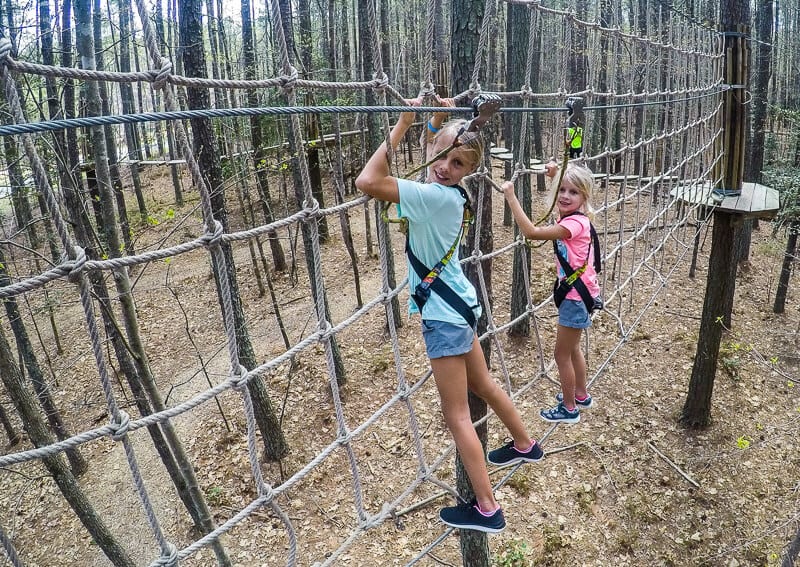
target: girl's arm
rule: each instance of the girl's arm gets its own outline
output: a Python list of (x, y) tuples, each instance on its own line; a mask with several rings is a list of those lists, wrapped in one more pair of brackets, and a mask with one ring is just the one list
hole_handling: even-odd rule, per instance
[[(429, 153), (432, 147), (432, 142), (436, 132), (438, 131), (449, 116), (449, 111), (441, 111), (433, 113), (432, 117), (425, 125), (422, 130), (422, 134), (420, 140), (421, 147), (426, 147)], [(438, 100), (442, 107), (450, 108), (455, 106), (455, 100), (452, 98), (439, 98)], [(426, 156), (426, 161), (431, 157)]]
[(527, 239), (534, 240), (545, 240), (568, 239), (571, 235), (569, 231), (564, 227), (558, 224), (541, 227), (534, 224), (524, 211), (520, 203), (515, 194), (514, 184), (509, 181), (505, 181), (502, 185), (503, 192), (513, 216), (522, 233)]
[[(357, 188), (366, 194), (383, 201), (399, 203), (399, 192), (396, 178), (392, 174), (389, 166), (386, 142), (384, 141), (370, 158), (362, 171), (357, 178), (355, 183)], [(393, 149), (397, 149), (402, 138), (413, 123), (416, 112), (402, 112), (397, 122), (390, 132), (389, 141)], [(406, 101), (412, 106), (419, 106), (419, 98)]]

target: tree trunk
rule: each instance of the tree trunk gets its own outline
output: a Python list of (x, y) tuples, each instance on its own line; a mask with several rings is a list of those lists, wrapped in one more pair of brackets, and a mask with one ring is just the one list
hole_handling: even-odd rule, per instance
[(3, 426), (9, 441), (8, 446), (11, 447), (16, 446), (21, 440), (19, 435), (14, 428), (14, 427), (4, 409), (0, 403), (0, 422)]
[[(127, 156), (132, 162), (129, 166), (135, 194), (141, 220), (146, 221), (148, 217), (148, 212), (139, 175), (139, 167), (138, 160), (142, 159), (140, 145), (136, 135), (135, 124), (123, 124), (127, 149)], [(131, 72), (130, 44), (129, 38), (131, 23), (131, 9), (130, 0), (118, 0), (120, 34), (119, 47), (119, 63), (121, 72)], [(120, 85), (120, 98), (123, 114), (135, 114), (133, 91), (132, 84), (123, 81)]]
[[(311, 293), (314, 300), (318, 319), (330, 321), (330, 312), (326, 292), (317, 288), (317, 268), (314, 262), (312, 235), (308, 223), (304, 221), (301, 225), (301, 230)], [(289, 151), (291, 155), (293, 183), (296, 206), (300, 209), (305, 206), (305, 199), (300, 160), (305, 158), (303, 148), (298, 148), (295, 140), (300, 139), (299, 132), (295, 131), (294, 121), (290, 120), (287, 122)], [(291, 12), (289, 4), (286, 0), (279, 0), (282, 26), (285, 38), (289, 60), (291, 63), (291, 55), (294, 51), (294, 46), (291, 19), (283, 20), (284, 16)], [(335, 336), (331, 336), (330, 342), (337, 384), (342, 385), (346, 383), (346, 374), (339, 347)], [(321, 296), (321, 303), (316, 299)], [(290, 94), (286, 94), (287, 102)], [(276, 34), (280, 32), (276, 28)], [(310, 222), (316, 222), (313, 218)]]
[[(135, 356), (136, 369), (144, 388), (157, 412), (164, 408), (150, 369), (146, 352), (142, 343), (127, 268), (114, 268), (114, 279), (130, 347)], [(103, 233), (109, 248), (109, 256), (113, 258), (121, 256), (118, 229), (115, 217), (105, 156), (104, 131), (95, 125), (91, 130), (101, 208)], [(198, 489), (193, 469), (185, 455), (180, 442), (175, 434), (170, 440), (175, 460), (192, 492), (193, 504), (192, 511), (203, 533), (210, 533), (215, 527), (202, 494)], [(88, 29), (89, 11), (88, 2), (83, 0), (75, 2), (77, 28), (79, 32), (77, 46), (85, 68), (92, 69), (94, 65), (93, 52), (93, 39), (91, 35), (82, 31)], [(85, 81), (87, 107), (90, 115), (96, 115), (99, 104), (99, 93), (95, 81)], [(212, 546), (220, 563), (227, 565), (231, 564), (220, 542), (216, 541)], [(164, 428), (169, 434), (171, 425), (165, 424)]]
[[(510, 34), (507, 45), (508, 75), (508, 90), (520, 89), (525, 83), (525, 72), (528, 65), (527, 56), (527, 48), (531, 31), (530, 23), (533, 12), (520, 5), (508, 5), (508, 18), (511, 23), (509, 28)], [(528, 309), (528, 299), (525, 282), (530, 280), (531, 253), (527, 246), (515, 247), (512, 268), (511, 319), (517, 319)], [(528, 165), (530, 159), (530, 141), (528, 136), (521, 137), (522, 121), (527, 119), (527, 113), (515, 114), (512, 124), (511, 146), (515, 160)], [(531, 216), (531, 184), (529, 176), (522, 176), (517, 182), (517, 193), (525, 213)], [(508, 330), (510, 334), (516, 336), (528, 336), (530, 332), (530, 317), (523, 317)], [(515, 226), (515, 234), (520, 230)], [(506, 140), (507, 147), (510, 141)], [(522, 106), (518, 101), (517, 106)]]
[(785, 305), (791, 273), (792, 264), (796, 261), (798, 234), (800, 234), (800, 221), (795, 221), (789, 225), (787, 241), (776, 293), (773, 309), (773, 313), (783, 313), (785, 309)]
[[(109, 169), (110, 181), (113, 187), (113, 193), (118, 213), (118, 220), (126, 254), (135, 254), (122, 183), (119, 172), (119, 160), (112, 125), (107, 125), (103, 127), (106, 152)], [(103, 56), (101, 8), (100, 0), (94, 0), (93, 18), (92, 19), (95, 50), (95, 63), (97, 71), (105, 71)], [(102, 115), (106, 116), (111, 115), (111, 111), (108, 96), (108, 84), (104, 81), (98, 83)]]
[[(98, 545), (115, 567), (135, 567), (135, 564), (98, 515), (63, 459), (60, 455), (56, 454), (41, 458), (43, 463), (53, 478), (68, 503), (91, 536), (94, 543)], [(0, 377), (18, 413), (31, 440), (36, 447), (43, 447), (51, 444), (55, 441), (50, 435), (45, 424), (37, 410), (32, 396), (25, 386), (20, 372), (13, 359), (12, 352), (4, 334), (0, 328)]]
[(693, 429), (706, 427), (710, 423), (711, 401), (723, 328), (723, 316), (728, 298), (728, 286), (735, 282), (734, 241), (734, 233), (733, 218), (730, 214), (714, 212), (712, 240), (712, 252), (708, 271), (709, 275), (706, 289), (696, 354), (686, 399), (679, 422), (684, 426)]
[(760, 0), (755, 11), (755, 30), (758, 41), (754, 43), (753, 49), (756, 62), (754, 66), (754, 79), (752, 87), (752, 95), (751, 138), (746, 156), (744, 181), (758, 182), (761, 177), (761, 171), (763, 167), (765, 138), (765, 128), (769, 99), (769, 84), (772, 67), (773, 0)]
[[(736, 260), (735, 224), (741, 220), (737, 215), (715, 211), (711, 255), (699, 339), (687, 396), (679, 421), (683, 425), (690, 428), (701, 428), (710, 424), (711, 396), (713, 390), (723, 326), (720, 322), (730, 318), (735, 288)], [(725, 136), (720, 142), (723, 159), (714, 166), (713, 179), (720, 179), (720, 188), (741, 190), (744, 159), (736, 140), (742, 139), (746, 110), (745, 102), (736, 92), (728, 91), (723, 96), (723, 116), (729, 117), (725, 126)], [(747, 42), (745, 38), (749, 33), (746, 23), (749, 12), (746, 0), (726, 0), (721, 10), (722, 18), (721, 31), (730, 32), (725, 37), (724, 81), (728, 84), (746, 84)]]
[[(21, 316), (15, 296), (4, 299), (4, 304), (9, 324), (16, 339), (17, 349), (26, 369), (37, 398), (51, 428), (59, 440), (64, 440), (71, 436), (55, 403), (38, 361)], [(88, 466), (86, 461), (76, 447), (65, 450), (74, 476), (79, 477), (87, 470)], [(0, 286), (6, 286), (12, 283), (6, 268), (8, 264), (5, 256), (0, 249)]]
[[(307, 143), (306, 152), (310, 184), (313, 197), (317, 201), (320, 208), (325, 208), (325, 203), (320, 169), (319, 148), (319, 117), (314, 114), (306, 114), (305, 119), (305, 136)], [(299, 29), (300, 45), (300, 55), (304, 78), (310, 78), (312, 69), (312, 50), (313, 40), (312, 36), (310, 6), (309, 0), (298, 0)], [(317, 219), (318, 228), (320, 241), (324, 243), (330, 239), (326, 215)], [(312, 89), (305, 92), (305, 104), (312, 107), (315, 103)]]
[[(263, 136), (263, 116), (253, 116), (249, 119), (252, 154), (252, 162), (256, 175), (256, 180), (264, 221), (268, 224), (272, 223), (275, 219), (272, 209), (272, 201), (269, 191), (269, 184), (267, 168), (267, 158)], [(241, 0), (242, 33), (243, 37), (243, 54), (245, 79), (256, 79), (255, 66), (255, 52), (254, 48), (250, 0)], [(286, 258), (276, 231), (271, 231), (267, 234), (273, 261), (273, 266), (276, 271), (286, 271)], [(247, 92), (248, 105), (252, 107), (259, 105), (258, 93), (252, 89)]]
[[(213, 217), (222, 224), (223, 230), (228, 231), (227, 210), (225, 206), (224, 189), (215, 140), (209, 119), (198, 118), (190, 120), (193, 139), (193, 150), (199, 166), (210, 190)], [(230, 242), (221, 245), (226, 265), (220, 267), (212, 254), (212, 261), (219, 304), (224, 309), (220, 278), (227, 278), (233, 314), (240, 363), (247, 369), (255, 368), (257, 363), (250, 339), (242, 306)], [(201, 8), (199, 0), (181, 0), (179, 14), (179, 28), (184, 70), (188, 76), (202, 78), (207, 77), (201, 20)], [(266, 458), (276, 460), (285, 456), (288, 450), (284, 436), (261, 377), (255, 377), (248, 382), (248, 389), (252, 398), (257, 422), (265, 444)], [(205, 89), (187, 89), (187, 104), (190, 109), (210, 108), (209, 92)]]
[[(483, 55), (478, 48), (485, 7), (485, 2), (473, 0), (454, 0), (451, 11), (451, 25), (452, 93), (459, 93), (469, 89), (475, 60)], [(480, 221), (480, 233), (476, 233), (477, 228), (469, 232), (466, 246), (468, 255), (477, 247), (484, 255), (493, 252), (492, 210), (492, 192), (483, 181), (469, 183), (473, 206)], [(472, 530), (460, 530), (461, 555), (470, 566), (481, 567), (491, 565), (487, 534)], [(490, 304), (492, 300), (491, 280), (492, 262), (485, 258), (478, 264), (467, 264), (465, 272), (473, 286), (478, 290), (479, 301), (483, 301), (481, 282), (478, 270), (482, 271)], [(475, 496), (460, 455), (456, 456), (456, 483), (459, 494), (465, 501), (469, 501)], [(487, 411), (487, 403), (470, 392), (468, 398), (472, 422), (485, 418)], [(488, 424), (484, 421), (475, 430), (485, 451), (488, 435)], [(483, 313), (477, 323), (477, 335), (483, 334), (487, 328), (487, 310), (488, 306), (484, 305)], [(488, 365), (491, 352), (489, 343), (481, 345)], [(487, 147), (485, 152), (488, 157), (488, 140), (482, 132)]]

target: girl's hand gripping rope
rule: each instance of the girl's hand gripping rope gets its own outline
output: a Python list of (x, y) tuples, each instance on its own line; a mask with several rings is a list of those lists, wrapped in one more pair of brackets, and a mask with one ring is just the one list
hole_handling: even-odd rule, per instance
[[(478, 136), (480, 127), (493, 116), (500, 107), (502, 100), (498, 95), (490, 94), (482, 94), (475, 97), (472, 102), (473, 114), (473, 118), (461, 128), (451, 145), (445, 148), (430, 158), (424, 163), (408, 172), (405, 176), (407, 178), (440, 159), (446, 156), (451, 151), (459, 146), (468, 144)], [(454, 99), (441, 99), (442, 102), (451, 101)]]

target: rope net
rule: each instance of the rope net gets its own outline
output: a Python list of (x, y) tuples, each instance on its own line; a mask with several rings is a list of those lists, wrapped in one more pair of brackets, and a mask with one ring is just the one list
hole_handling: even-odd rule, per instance
[[(16, 278), (0, 289), (1, 297), (34, 302), (56, 297), (61, 309), (80, 317), (61, 320), (62, 331), (73, 337), (83, 325), (88, 339), (54, 379), (66, 382), (85, 369), (88, 355), (102, 388), (72, 402), (77, 412), (98, 416), (94, 424), (81, 420), (81, 432), (0, 456), (0, 467), (28, 472), (76, 447), (111, 467), (91, 491), (93, 498), (111, 498), (115, 505), (100, 514), (113, 532), (135, 533), (136, 545), (127, 550), (136, 565), (206, 565), (213, 560), (245, 564), (329, 565), (379, 553), (383, 542), (407, 531), (409, 541), (428, 541), (400, 559), (411, 566), (443, 544), (452, 531), (433, 522), (425, 503), (456, 492), (452, 485), (453, 447), (440, 418), (430, 371), (418, 331), (392, 304), (407, 301), (406, 281), (391, 281), (395, 259), (402, 258), (403, 236), (379, 223), (374, 203), (349, 191), (351, 152), (369, 155), (362, 138), (373, 111), (380, 109), (380, 129), (388, 137), (390, 111), (402, 105), (404, 87), (393, 86), (382, 58), (374, 10), (368, 10), (374, 79), (348, 82), (302, 79), (292, 64), (279, 4), (269, 1), (272, 40), (281, 74), (269, 79), (205, 79), (178, 75), (162, 51), (146, 4), (135, 3), (151, 68), (136, 73), (70, 68), (22, 62), (7, 39), (0, 40), (0, 69), (14, 137), (52, 221), (61, 258), (44, 270), (44, 262), (15, 260)], [(680, 191), (714, 182), (721, 131), (721, 43), (716, 33), (683, 18), (635, 16), (633, 29), (602, 14), (587, 19), (528, 0), (512, 0), (499, 4), (487, 3), (471, 87), (455, 96), (463, 112), (471, 97), (484, 91), (499, 94), (508, 106), (501, 115), (516, 138), (498, 138), (500, 119), (485, 131), (489, 141), (510, 145), (511, 157), (502, 162), (489, 153), (468, 184), (477, 203), (493, 200), (489, 209), (477, 207), (475, 235), (500, 221), (502, 202), (491, 189), (503, 175), (542, 188), (542, 161), (562, 155), (566, 96), (586, 100), (584, 161), (596, 174), (595, 205), (604, 261), (602, 284), (606, 308), (597, 315), (587, 348), (597, 389), (615, 357), (687, 255), (696, 254), (708, 220), (707, 207), (679, 199)], [(179, 88), (207, 89), (214, 94), (217, 114), (201, 109), (182, 118), (213, 118), (226, 143), (224, 187), (211, 187), (183, 123), (140, 115), (69, 119), (57, 127), (86, 127), (99, 138), (108, 124), (141, 118), (154, 130), (169, 125), (178, 154), (159, 162), (189, 172), (195, 205), (180, 210), (172, 231), (156, 241), (137, 243), (137, 253), (107, 241), (105, 258), (87, 250), (62, 214), (66, 194), (58, 189), (42, 156), (45, 136), (27, 121), (17, 88), (26, 75), (115, 84), (151, 84), (157, 112), (179, 113)], [(552, 259), (546, 247), (523, 254), (525, 243), (510, 228), (496, 231), (493, 249), (481, 249), (479, 237), (461, 260), (475, 272), (486, 316), (482, 343), (491, 350), (493, 372), (523, 409), (543, 383), (558, 383), (548, 352), (553, 340)], [(194, 475), (214, 508), (213, 518), (198, 522), (201, 535), (187, 535), (187, 516), (144, 431), (156, 426), (192, 455), (210, 447), (228, 465), (221, 470), (203, 456), (193, 457)], [(287, 144), (274, 147), (262, 179), (254, 180), (246, 164), (258, 149), (236, 146), (247, 124), (233, 114), (246, 89), (272, 89), (294, 113), (271, 118), (270, 127), (282, 131)], [(524, 7), (537, 34), (559, 40), (553, 49), (542, 50), (536, 90), (533, 40), (517, 47), (527, 53), (523, 85), (498, 83), (489, 38), (503, 30), (502, 19), (511, 5)], [(140, 329), (147, 360), (134, 360), (138, 373), (154, 376), (160, 387), (149, 395), (149, 411), (133, 415), (136, 395), (123, 381), (102, 309), (110, 304), (130, 340)], [(259, 382), (268, 392), (291, 452), (280, 465), (269, 461), (270, 442), (257, 424)], [(375, 95), (371, 109), (345, 104), (322, 118), (318, 140), (303, 139), (306, 102), (317, 92), (353, 103), (355, 95)], [(0, 524), (8, 561), (19, 566), (32, 543), (25, 539), (26, 529), (4, 512)], [(325, 206), (314, 192), (308, 154), (321, 147), (323, 168), (330, 169), (334, 206)], [(428, 27), (420, 94), (433, 100), (435, 34)], [(269, 266), (264, 244), (291, 246), (291, 268), (279, 272)], [(412, 143), (392, 156), (398, 173), (422, 158)], [(251, 192), (255, 191), (279, 193), (264, 223)], [(107, 303), (99, 300), (96, 276), (112, 275), (116, 291)], [(214, 200), (222, 192), (238, 196), (229, 218), (222, 219)], [(515, 254), (524, 264), (524, 289), (512, 289), (510, 275)], [(580, 45), (589, 46), (584, 77), (570, 77)], [(224, 275), (238, 258), (238, 291), (227, 277), (209, 278), (209, 264)], [(147, 159), (120, 160), (126, 185)], [(531, 196), (533, 211), (547, 210), (549, 196), (538, 190)], [(507, 337), (523, 321), (530, 330), (522, 344)], [(246, 325), (255, 353), (245, 353), (238, 327)], [(82, 546), (86, 564), (99, 560), (102, 551)], [(347, 239), (368, 252), (354, 262)], [(525, 309), (514, 313), (511, 297), (522, 292)], [(128, 320), (124, 305), (134, 304), (138, 320)], [(511, 478), (512, 468), (496, 481), (498, 490)], [(553, 427), (538, 436), (545, 449)], [(250, 110), (265, 116), (279, 105)], [(254, 354), (259, 358), (251, 368), (242, 360)], [(430, 1), (426, 20), (431, 23), (435, 8)], [(485, 278), (485, 265), (491, 265), (495, 278)]]

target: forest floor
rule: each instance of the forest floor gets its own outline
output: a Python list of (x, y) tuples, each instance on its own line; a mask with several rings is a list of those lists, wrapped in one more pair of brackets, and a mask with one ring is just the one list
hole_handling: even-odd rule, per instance
[[(684, 255), (661, 292), (591, 387), (598, 406), (585, 412), (579, 425), (548, 429), (537, 415), (559, 389), (553, 379), (537, 380), (515, 400), (533, 435), (544, 438), (545, 460), (519, 468), (497, 492), (509, 527), (488, 541), (496, 566), (778, 566), (782, 551), (800, 526), (800, 315), (800, 300), (795, 273), (784, 314), (773, 314), (772, 304), (786, 236), (772, 237), (769, 223), (753, 233), (751, 260), (738, 274), (732, 329), (725, 334), (713, 393), (711, 426), (698, 432), (678, 427), (696, 349), (712, 237), (704, 235), (696, 277), (688, 277), (690, 255)], [(227, 378), (228, 363), (223, 330), (207, 253), (201, 250), (131, 270), (142, 335), (166, 405), (174, 405)], [(0, 522), (27, 567), (81, 567), (108, 565), (38, 462), (0, 468)], [(232, 390), (173, 419), (218, 523), (235, 515), (256, 496), (248, 464), (246, 426), (240, 395)], [(269, 373), (267, 383), (292, 451), (283, 462), (261, 464), (265, 480), (274, 487), (298, 472), (338, 435), (321, 344)], [(39, 292), (29, 297), (42, 339), (40, 355), (51, 360), (54, 391), (72, 432), (85, 431), (108, 421), (79, 301), (70, 283), (50, 285), (63, 352), (56, 352), (54, 336), (41, 309), (44, 299)], [(279, 500), (298, 531), (297, 565), (307, 567), (323, 560), (355, 530), (352, 477), (345, 452), (337, 451), (300, 479)], [(120, 444), (104, 439), (80, 446), (91, 467), (80, 483), (138, 565), (149, 565), (159, 554), (143, 515)], [(286, 351), (276, 320), (280, 314), (293, 343), (312, 332), (315, 324), (301, 255), (297, 280), (290, 272), (273, 274), (279, 309), (260, 294), (246, 244), (235, 247), (241, 293), (257, 360), (266, 361)], [(358, 426), (396, 392), (397, 374), (380, 308), (337, 335), (349, 376), (341, 392), (349, 428)], [(364, 504), (372, 515), (409, 485), (418, 471), (406, 411), (393, 408), (353, 444), (361, 476)], [(427, 482), (403, 502), (412, 509), (362, 535), (334, 564), (354, 566), (406, 565), (445, 530), (437, 519), (438, 508), (453, 501), (444, 495), (416, 508), (414, 504), (441, 491)], [(195, 201), (174, 212), (168, 170), (147, 169), (151, 222), (135, 227), (139, 251), (195, 238), (202, 232)], [(265, 508), (233, 528), (222, 540), (236, 566), (286, 565), (288, 544), (282, 524)], [(144, 428), (130, 435), (156, 512), (168, 539), (181, 549), (197, 538), (158, 461)], [(493, 373), (501, 380), (505, 366), (516, 389), (534, 379), (542, 366), (551, 364), (555, 311), (539, 318), (545, 361), (540, 360), (534, 341), (500, 337), (503, 357), (493, 356)], [(325, 277), (332, 291), (332, 321), (346, 319), (357, 305), (353, 276), (337, 219), (328, 218), (332, 238), (323, 251)], [(414, 396), (425, 451), (435, 456), (450, 440), (441, 420), (434, 385), (428, 380)], [(404, 316), (399, 335), (406, 377), (414, 384), (428, 368), (417, 324)], [(362, 209), (352, 210), (363, 297), (368, 302), (381, 286), (378, 261), (365, 252)], [(621, 339), (615, 319), (602, 312), (595, 317), (589, 356), (590, 374), (597, 372), (598, 354), (608, 352)], [(461, 564), (457, 531), (416, 564), (428, 566)], [(552, 269), (549, 250), (534, 250), (533, 293), (547, 297)], [(513, 240), (512, 228), (501, 226), (502, 205), (495, 211), (495, 247)], [(206, 548), (180, 563), (189, 566), (214, 565), (213, 554)], [(489, 446), (504, 442), (501, 425), (489, 420)], [(436, 475), (453, 485), (452, 457)], [(119, 381), (114, 394), (128, 408), (130, 392)], [(494, 277), (510, 273), (510, 261), (497, 259)], [(508, 278), (500, 277), (493, 293), (507, 293)], [(230, 218), (234, 230), (244, 226), (236, 212)], [(402, 258), (402, 239), (395, 239), (396, 260)], [(289, 235), (282, 241), (286, 250), (297, 237)], [(4, 452), (29, 448), (25, 442)], [(498, 481), (506, 471), (491, 471)]]

